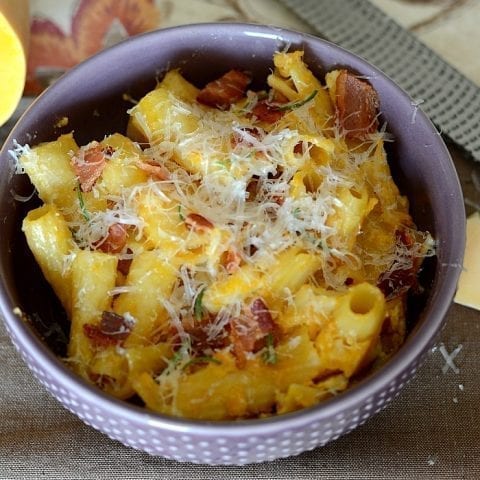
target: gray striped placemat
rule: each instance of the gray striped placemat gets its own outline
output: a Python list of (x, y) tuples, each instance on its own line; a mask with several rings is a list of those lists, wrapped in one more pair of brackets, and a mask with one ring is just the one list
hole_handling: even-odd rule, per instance
[(480, 161), (480, 88), (447, 63), (428, 47), (367, 0), (280, 0), (310, 26), (321, 36), (359, 55), (382, 70), (407, 92), (421, 107), (434, 123), (442, 134), (458, 145), (464, 148), (475, 160)]

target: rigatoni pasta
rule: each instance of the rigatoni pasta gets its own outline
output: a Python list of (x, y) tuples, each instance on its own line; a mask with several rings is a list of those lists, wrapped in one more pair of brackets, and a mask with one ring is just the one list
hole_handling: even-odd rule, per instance
[(276, 53), (263, 91), (249, 90), (249, 74), (235, 69), (201, 88), (192, 84), (177, 70), (172, 70), (130, 110), (127, 136), (117, 133), (78, 147), (71, 133), (32, 148), (23, 148), (19, 162), (34, 184), (44, 205), (28, 214), (22, 225), (31, 250), (71, 319), (67, 364), (86, 380), (120, 399), (140, 398), (148, 409), (175, 416), (213, 420), (252, 418), (280, 414), (311, 406), (347, 388), (360, 376), (384, 363), (402, 345), (406, 330), (406, 297), (417, 288), (417, 273), (425, 256), (434, 254), (434, 243), (428, 232), (418, 231), (408, 212), (408, 200), (401, 195), (391, 176), (383, 144), (391, 138), (379, 125), (379, 102), (373, 86), (346, 70), (335, 70), (318, 79), (304, 62), (302, 51)]

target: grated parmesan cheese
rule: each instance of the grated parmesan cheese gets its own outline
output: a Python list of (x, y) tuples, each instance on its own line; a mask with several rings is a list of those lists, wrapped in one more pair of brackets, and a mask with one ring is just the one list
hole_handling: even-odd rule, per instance
[[(232, 363), (228, 368), (241, 370), (242, 361), (253, 366), (265, 359), (273, 369), (277, 361), (275, 342), (284, 341), (279, 361), (296, 362), (293, 352), (300, 350), (315, 367), (332, 356), (315, 336), (324, 327), (335, 332), (329, 342), (331, 349), (356, 351), (355, 332), (343, 339), (333, 327), (333, 314), (339, 298), (354, 283), (368, 282), (380, 287), (381, 279), (387, 286), (386, 301), (402, 298), (412, 286), (411, 279), (403, 283), (397, 278), (416, 274), (422, 258), (435, 254), (435, 243), (428, 232), (417, 232), (408, 213), (408, 202), (401, 196), (392, 179), (382, 144), (393, 139), (384, 126), (359, 141), (348, 140), (333, 117), (320, 125), (323, 112), (317, 111), (322, 87), (284, 104), (278, 104), (278, 91), (247, 92), (244, 99), (224, 110), (208, 107), (160, 85), (145, 97), (151, 102), (145, 107), (143, 98), (129, 110), (134, 141), (105, 150), (102, 161), (115, 161), (141, 180), (110, 192), (101, 181), (85, 193), (77, 186), (76, 203), (59, 208), (75, 238), (76, 249), (96, 250), (107, 244), (112, 227), (119, 225), (127, 238), (114, 254), (119, 262), (135, 261), (137, 254), (152, 250), (174, 274), (168, 293), (160, 295), (166, 325), (157, 318), (140, 319), (127, 312), (122, 314), (132, 333), (141, 322), (153, 323), (151, 337), (141, 339), (154, 345), (164, 340), (172, 350), (161, 369), (152, 367), (151, 380), (158, 389), (158, 409), (176, 415), (182, 415), (177, 399), (180, 384), (198, 367), (194, 360)], [(287, 310), (303, 314), (297, 293), (302, 285), (308, 289), (305, 298), (326, 298), (309, 307), (308, 311), (319, 316), (303, 325), (280, 323)], [(113, 311), (118, 298), (139, 292), (139, 287), (129, 281), (128, 270), (119, 269), (115, 285), (107, 292)], [(279, 118), (270, 124), (254, 114), (264, 101), (283, 110)], [(304, 382), (307, 390), (326, 372), (347, 370), (347, 377), (356, 371), (346, 360), (341, 365), (327, 366)], [(92, 143), (69, 155), (82, 167), (89, 167), (84, 152)], [(11, 155), (19, 166), (21, 155), (31, 155), (30, 148), (16, 145)], [(76, 251), (64, 257), (62, 276), (68, 276)], [(448, 368), (457, 371), (453, 361), (458, 351), (446, 356), (445, 346), (440, 347)], [(401, 338), (404, 310), (391, 321)], [(116, 345), (115, 352), (123, 362), (128, 356), (128, 345)], [(220, 291), (216, 303), (206, 297), (215, 288)], [(308, 90), (308, 80), (298, 78), (302, 90)], [(146, 282), (151, 280), (153, 269), (143, 274)], [(192, 405), (202, 404), (203, 398), (191, 398)], [(298, 275), (302, 281), (283, 282)], [(111, 178), (125, 180), (120, 171)], [(399, 241), (399, 232), (409, 240)], [(276, 293), (271, 283), (281, 285)], [(296, 255), (302, 262), (290, 261)]]
[(14, 138), (13, 143), (13, 149), (8, 150), (9, 158), (11, 159), (10, 170), (11, 171), (17, 174), (24, 174), (25, 171), (21, 163), (22, 156), (26, 155), (30, 155), (32, 152), (30, 147), (28, 144), (20, 145)]

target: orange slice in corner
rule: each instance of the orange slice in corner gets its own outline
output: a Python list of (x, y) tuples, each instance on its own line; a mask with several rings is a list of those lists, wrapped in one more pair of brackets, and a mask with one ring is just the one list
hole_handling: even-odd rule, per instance
[(0, 127), (8, 120), (15, 110), (22, 95), (26, 77), (26, 62), (29, 32), (29, 8), (27, 0), (18, 0), (14, 2), (10, 0), (0, 0), (0, 113)]

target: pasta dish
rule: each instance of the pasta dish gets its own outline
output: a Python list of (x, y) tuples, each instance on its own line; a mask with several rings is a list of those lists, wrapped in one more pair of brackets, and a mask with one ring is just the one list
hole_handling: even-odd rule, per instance
[(22, 147), (18, 163), (34, 185), (44, 205), (30, 211), (22, 223), (28, 245), (71, 320), (66, 363), (85, 380), (117, 398), (141, 401), (148, 409), (168, 415), (209, 420), (230, 420), (276, 415), (311, 406), (348, 388), (356, 379), (387, 361), (401, 346), (406, 334), (406, 295), (419, 289), (417, 275), (424, 257), (435, 254), (431, 234), (417, 230), (409, 213), (407, 198), (401, 195), (391, 175), (383, 144), (392, 139), (379, 122), (379, 96), (368, 81), (343, 68), (317, 78), (303, 60), (303, 51), (274, 53), (274, 67), (262, 90), (251, 90), (249, 73), (233, 69), (199, 89), (174, 69), (129, 110), (128, 130), (78, 146), (72, 133), (33, 147)]

